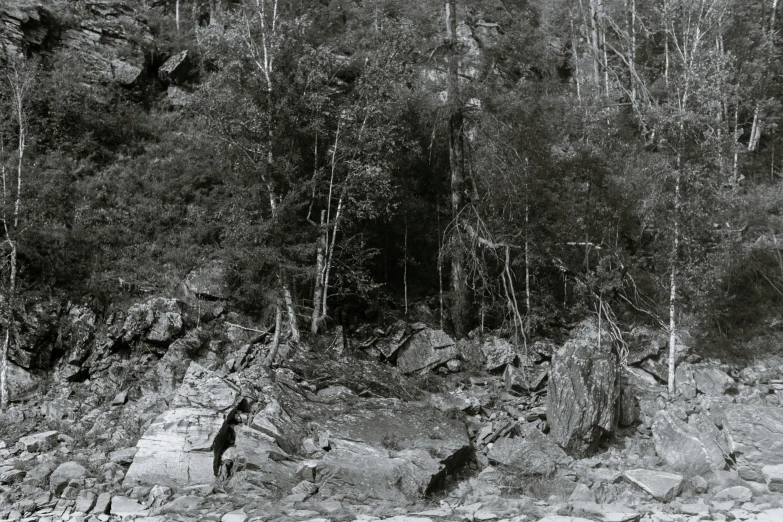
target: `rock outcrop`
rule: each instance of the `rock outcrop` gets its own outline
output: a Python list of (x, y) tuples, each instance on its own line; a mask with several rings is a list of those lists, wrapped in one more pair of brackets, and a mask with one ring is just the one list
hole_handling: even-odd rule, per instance
[(138, 484), (176, 486), (187, 486), (197, 484), (211, 484), (218, 473), (220, 458), (225, 447), (229, 425), (240, 399), (237, 387), (192, 362), (170, 409), (158, 416), (137, 444), (138, 450), (123, 482), (128, 488)]
[(618, 370), (615, 356), (610, 349), (610, 342), (605, 335), (601, 348), (598, 347), (598, 332), (593, 322), (587, 321), (579, 326), (574, 334), (554, 356), (549, 374), (547, 405), (547, 418), (553, 439), (572, 456), (585, 456), (595, 451), (602, 437), (614, 430), (617, 421), (615, 404), (618, 398)]
[(655, 417), (652, 426), (653, 437), (657, 454), (674, 470), (684, 475), (686, 478), (725, 468), (724, 454), (717, 441), (720, 435), (718, 429), (707, 420), (699, 425), (702, 429), (686, 423), (677, 418), (671, 411), (664, 410), (658, 412)]
[(455, 341), (441, 330), (434, 330), (428, 328), (415, 333), (402, 344), (397, 354), (397, 366), (403, 373), (426, 372), (432, 369), (458, 357), (458, 352)]
[(488, 454), (490, 461), (503, 467), (503, 469), (515, 475), (553, 477), (558, 467), (565, 467), (573, 460), (550, 438), (545, 435), (532, 425), (527, 424), (520, 427), (521, 436), (512, 438), (506, 437), (500, 439), (494, 443)]
[(741, 478), (757, 482), (765, 482), (763, 467), (783, 464), (783, 409), (776, 407), (738, 404), (729, 406), (725, 411), (724, 430), (728, 437), (729, 449), (736, 461), (737, 469)]

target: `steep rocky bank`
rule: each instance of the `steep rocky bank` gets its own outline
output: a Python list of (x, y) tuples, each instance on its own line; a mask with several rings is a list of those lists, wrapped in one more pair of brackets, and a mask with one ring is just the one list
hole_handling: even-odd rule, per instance
[(30, 307), (18, 329), (26, 334), (11, 354), (14, 402), (1, 419), (0, 518), (7, 520), (369, 520), (402, 517), (436, 520), (689, 520), (778, 520), (780, 516), (783, 416), (783, 368), (767, 365), (738, 370), (715, 362), (701, 362), (683, 346), (678, 396), (669, 397), (660, 378), (642, 368), (656, 368), (666, 342), (656, 333), (638, 329), (629, 334), (631, 366), (615, 367), (609, 346), (598, 349), (597, 327), (590, 320), (576, 327), (563, 345), (538, 341), (527, 351), (497, 336), (480, 334), (459, 342), (422, 323), (393, 322), (315, 338), (309, 343), (285, 343), (272, 370), (262, 366), (271, 336), (239, 315), (228, 313), (212, 269), (190, 274), (176, 298), (152, 297), (98, 314), (87, 307), (46, 301)]

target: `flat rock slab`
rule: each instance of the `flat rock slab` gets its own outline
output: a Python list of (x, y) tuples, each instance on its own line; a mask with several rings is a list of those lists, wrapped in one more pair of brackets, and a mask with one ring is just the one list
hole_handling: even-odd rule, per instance
[(715, 396), (720, 396), (726, 393), (728, 390), (736, 387), (736, 383), (732, 377), (715, 367), (702, 367), (694, 366), (693, 371), (693, 377), (695, 381), (696, 389), (706, 395)]
[(724, 431), (728, 436), (730, 450), (736, 457), (737, 469), (742, 479), (755, 482), (766, 482), (762, 470), (765, 466), (783, 465), (783, 409), (778, 407), (738, 404), (725, 409)]
[(141, 514), (144, 509), (144, 507), (136, 501), (127, 497), (121, 496), (113, 496), (111, 502), (110, 514), (121, 517)]
[(656, 413), (652, 426), (653, 437), (657, 454), (674, 470), (687, 476), (696, 476), (716, 470), (724, 469), (725, 463), (723, 452), (717, 442), (719, 432), (713, 424), (712, 431), (706, 429), (700, 430), (678, 419), (671, 411), (663, 410)]
[(595, 522), (586, 518), (569, 516), (556, 515), (550, 515), (539, 520), (538, 522)]
[(742, 486), (734, 486), (722, 490), (714, 495), (713, 500), (721, 501), (726, 500), (730, 500), (742, 502), (747, 502), (751, 501), (753, 494), (749, 488)]
[(764, 479), (765, 479), (770, 490), (777, 493), (783, 492), (783, 464), (767, 466), (762, 467), (762, 472)]
[(48, 431), (19, 438), (16, 446), (23, 450), (31, 453), (36, 452), (43, 451), (50, 448), (56, 444), (59, 433), (56, 431)]
[(132, 487), (139, 484), (156, 485), (175, 487), (212, 483), (218, 471), (219, 456), (223, 449), (229, 428), (229, 422), (239, 401), (239, 392), (237, 387), (195, 363), (191, 363), (182, 385), (172, 403), (174, 407), (158, 416), (137, 444), (138, 450), (124, 479), (123, 487)]
[(639, 469), (626, 471), (623, 475), (626, 480), (642, 489), (651, 495), (657, 500), (664, 502), (669, 502), (680, 493), (683, 483), (683, 478), (681, 475), (658, 471)]

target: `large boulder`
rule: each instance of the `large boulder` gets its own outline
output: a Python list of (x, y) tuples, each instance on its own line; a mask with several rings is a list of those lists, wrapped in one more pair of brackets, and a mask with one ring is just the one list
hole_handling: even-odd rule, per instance
[(184, 50), (172, 56), (158, 69), (158, 75), (161, 80), (167, 83), (179, 84), (187, 82), (191, 67), (188, 50)]
[(130, 487), (140, 484), (178, 487), (199, 484), (211, 484), (219, 471), (220, 457), (226, 445), (230, 422), (240, 401), (239, 391), (237, 387), (195, 363), (191, 363), (183, 383), (171, 404), (172, 408), (157, 417), (136, 445), (138, 450), (124, 480), (124, 486)]
[(572, 460), (553, 440), (542, 433), (531, 424), (526, 424), (521, 427), (522, 436), (513, 438), (502, 438), (493, 444), (488, 454), (489, 460), (501, 466), (515, 474), (522, 475), (552, 477), (559, 466), (567, 466)]
[(763, 467), (783, 464), (783, 409), (775, 407), (743, 404), (737, 404), (726, 407), (724, 414), (723, 427), (728, 439), (729, 449), (734, 456), (740, 477), (746, 480), (758, 482), (765, 482)]
[(293, 460), (278, 444), (274, 438), (252, 427), (241, 425), (234, 429), (234, 445), (222, 455), (221, 461), (224, 466), (230, 465), (231, 480), (230, 485), (235, 491), (246, 489), (250, 485), (256, 490), (261, 489), (275, 496), (288, 492), (295, 484), (294, 478), (296, 469)]
[[(699, 475), (725, 468), (724, 454), (717, 441), (719, 434), (718, 429), (708, 421), (698, 425), (707, 429), (700, 430), (694, 425), (687, 424), (679, 419), (669, 410), (658, 411), (651, 426), (657, 454), (674, 470), (688, 477)], [(708, 430), (711, 425), (713, 430)]]
[(515, 347), (509, 340), (492, 336), (485, 339), (481, 345), (480, 349), (483, 356), (485, 369), (491, 371), (500, 369), (509, 364), (511, 364), (517, 359), (517, 351)]
[(321, 423), (323, 433), (328, 433), (329, 450), (318, 464), (316, 474), (323, 480), (318, 494), (327, 497), (338, 493), (355, 499), (374, 500), (413, 500), (433, 490), (449, 472), (464, 462), (470, 451), (470, 443), (465, 425), (421, 404), (408, 404), (397, 401), (379, 400), (366, 402), (346, 413), (334, 416)]
[(17, 400), (31, 392), (37, 387), (37, 383), (30, 372), (8, 361), (7, 366), (7, 387), (10, 400)]
[(458, 352), (455, 341), (441, 330), (436, 330), (428, 328), (414, 333), (397, 351), (397, 367), (404, 373), (426, 372), (444, 364), (458, 357)]
[(572, 456), (584, 456), (594, 452), (603, 436), (613, 431), (617, 423), (615, 406), (618, 398), (618, 368), (615, 355), (611, 350), (609, 336), (605, 334), (601, 347), (598, 346), (598, 331), (593, 321), (585, 321), (576, 331), (553, 358), (549, 376), (547, 404), (547, 417), (550, 427), (550, 436)]
[(693, 373), (696, 389), (706, 395), (713, 396), (719, 396), (723, 395), (730, 390), (736, 389), (736, 383), (733, 378), (718, 368), (713, 366), (694, 366)]
[(681, 475), (659, 471), (639, 469), (625, 471), (622, 476), (629, 482), (637, 486), (648, 493), (656, 499), (662, 502), (669, 502), (679, 495), (682, 490), (684, 480)]
[(51, 491), (57, 495), (61, 494), (71, 480), (79, 480), (85, 478), (87, 474), (87, 470), (79, 463), (71, 461), (59, 465), (51, 475), (49, 479)]

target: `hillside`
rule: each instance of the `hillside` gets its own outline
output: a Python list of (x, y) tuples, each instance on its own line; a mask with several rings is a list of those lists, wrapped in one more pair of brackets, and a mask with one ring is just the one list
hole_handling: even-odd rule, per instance
[(430, 521), (501, 520), (515, 522), (783, 520), (783, 402), (783, 170), (781, 166), (781, 15), (777, 0), (548, 1), (252, 0), (8, 0), (0, 6), (0, 249), (0, 520)]

